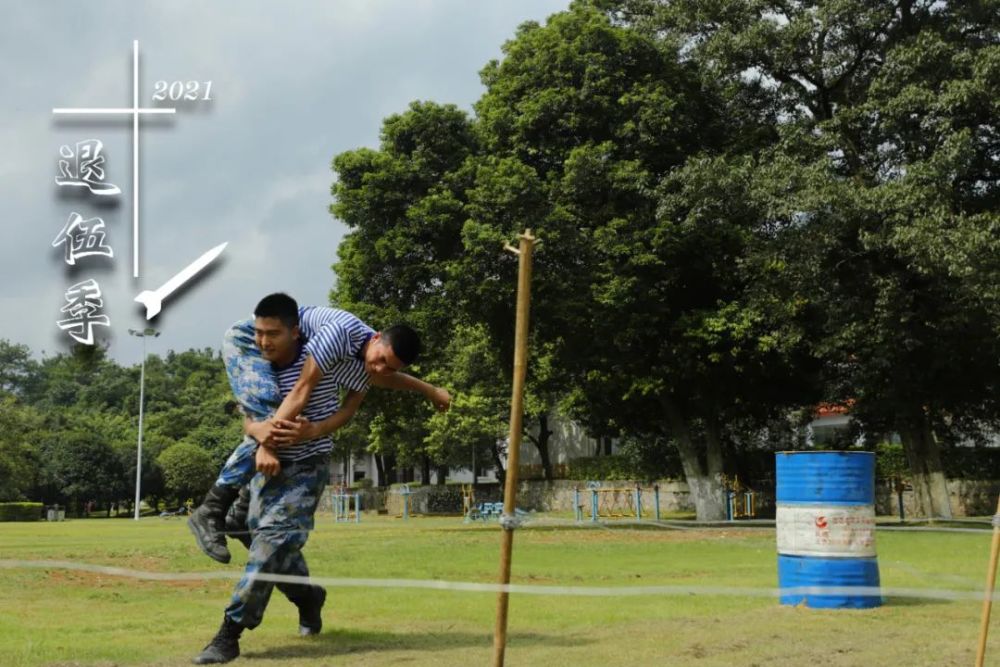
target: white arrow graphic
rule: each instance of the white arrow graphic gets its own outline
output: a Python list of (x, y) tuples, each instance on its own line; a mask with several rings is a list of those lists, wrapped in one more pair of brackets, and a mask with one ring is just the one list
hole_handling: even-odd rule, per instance
[(183, 284), (189, 280), (221, 254), (229, 242), (225, 242), (206, 252), (170, 279), (155, 291), (146, 290), (140, 293), (134, 300), (146, 306), (146, 317), (149, 321), (161, 311), (163, 300)]

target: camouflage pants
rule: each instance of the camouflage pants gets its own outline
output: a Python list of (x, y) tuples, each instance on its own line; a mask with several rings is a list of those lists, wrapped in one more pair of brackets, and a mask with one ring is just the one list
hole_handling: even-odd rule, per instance
[[(234, 396), (249, 417), (258, 421), (270, 417), (281, 403), (282, 398), (270, 363), (263, 358), (255, 343), (253, 321), (243, 320), (233, 325), (225, 334), (223, 344), (223, 358), (226, 371)], [(243, 486), (251, 480), (256, 472), (255, 465), (256, 441), (246, 436), (233, 452), (223, 467), (216, 481), (216, 485)]]
[(234, 396), (241, 405), (248, 416), (256, 420), (261, 420), (271, 416), (283, 400), (270, 362), (264, 359), (256, 345), (254, 334), (254, 325), (252, 320), (243, 320), (234, 324), (224, 335), (223, 346), (223, 358), (227, 374)]
[[(251, 541), (245, 572), (235, 589), (226, 613), (231, 620), (252, 629), (260, 624), (274, 586), (271, 582), (259, 580), (256, 575), (260, 573), (309, 576), (307, 564), (301, 551), (314, 525), (314, 514), (329, 477), (329, 457), (324, 455), (303, 461), (283, 465), (281, 472), (272, 478), (256, 474), (250, 484), (250, 498), (248, 519)], [(295, 603), (310, 599), (314, 587), (307, 584), (284, 584), (279, 588)]]

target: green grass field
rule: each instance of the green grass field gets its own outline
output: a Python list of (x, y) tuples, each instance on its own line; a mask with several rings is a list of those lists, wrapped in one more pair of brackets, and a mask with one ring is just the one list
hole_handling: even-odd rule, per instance
[[(717, 595), (606, 597), (513, 596), (511, 600), (507, 665), (696, 665), (700, 666), (801, 665), (972, 665), (982, 602), (888, 598), (884, 607), (863, 611), (824, 611), (780, 606), (773, 598)], [(0, 594), (0, 665), (185, 665), (218, 628), (233, 582), (218, 580), (156, 582), (56, 569), (2, 568)], [(276, 592), (262, 627), (243, 636), (241, 665), (489, 665), (496, 593), (347, 587), (330, 589), (323, 635), (305, 640), (296, 636), (296, 609)], [(611, 529), (566, 527), (525, 528), (516, 533), (512, 583), (608, 587), (653, 585), (775, 587), (774, 529)], [(501, 534), (495, 525), (464, 525), (459, 518), (365, 518), (361, 525), (337, 524), (322, 513), (305, 552), (315, 576), (496, 582)], [(221, 566), (199, 554), (182, 520), (150, 518), (141, 520), (79, 520), (62, 523), (0, 524), (0, 560), (56, 559), (163, 572), (240, 572), (243, 552), (237, 543), (233, 565)], [(883, 586), (980, 591), (984, 580), (990, 537), (983, 534), (879, 532), (878, 549)], [(1000, 665), (1000, 626), (987, 656)]]

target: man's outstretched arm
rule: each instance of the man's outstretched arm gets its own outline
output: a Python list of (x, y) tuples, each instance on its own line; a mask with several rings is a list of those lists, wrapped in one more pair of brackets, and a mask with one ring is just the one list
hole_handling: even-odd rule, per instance
[(450, 408), (451, 396), (447, 390), (435, 386), (402, 372), (397, 371), (389, 375), (371, 376), (371, 383), (382, 388), (413, 391), (421, 394), (430, 401), (440, 411), (446, 411)]

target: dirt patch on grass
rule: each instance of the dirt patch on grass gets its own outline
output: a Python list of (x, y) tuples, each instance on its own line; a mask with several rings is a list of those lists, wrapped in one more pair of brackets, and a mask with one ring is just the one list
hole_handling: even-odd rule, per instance
[(189, 590), (201, 589), (218, 582), (205, 580), (160, 580), (140, 579), (79, 570), (54, 569), (47, 571), (47, 580), (56, 586), (74, 586), (83, 588), (100, 589), (116, 588), (126, 584), (129, 588), (141, 587), (165, 587)]

